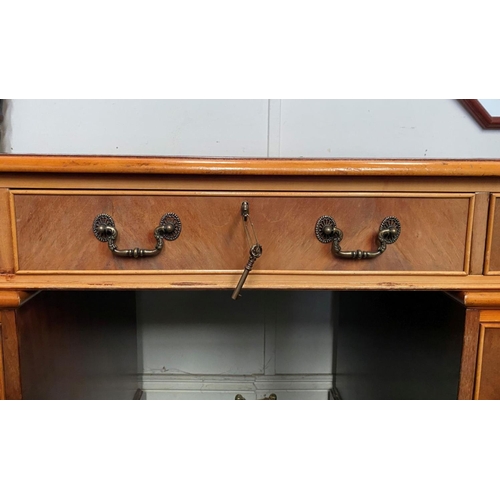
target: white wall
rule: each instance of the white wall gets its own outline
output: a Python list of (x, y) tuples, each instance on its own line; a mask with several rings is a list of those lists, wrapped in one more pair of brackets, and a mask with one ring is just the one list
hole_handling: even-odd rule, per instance
[(201, 155), (224, 156), (267, 156), (267, 120), (268, 102), (264, 100), (233, 100), (229, 101), (211, 100), (9, 100), (7, 106), (5, 122), (8, 128), (5, 141), (5, 151), (11, 153), (133, 155), (182, 155), (197, 156)]
[[(60, 154), (319, 157), (500, 158), (500, 131), (483, 131), (456, 100), (178, 100), (9, 100), (6, 105), (2, 145), (6, 153)], [(138, 292), (138, 324), (144, 379), (150, 398), (233, 397), (238, 391), (250, 399), (275, 391), (280, 398), (325, 398), (332, 376), (332, 338), (331, 294), (327, 292), (268, 292), (248, 291), (236, 303), (224, 292), (165, 292)]]
[(479, 158), (500, 158), (499, 131), (483, 130), (456, 100), (177, 100), (6, 100), (4, 151), (17, 154), (70, 154), (234, 156), (321, 157), (350, 157)]
[(325, 398), (332, 383), (333, 353), (332, 298), (331, 292), (308, 292), (244, 290), (238, 302), (231, 299), (231, 291), (171, 291), (138, 293), (138, 322), (144, 386), (147, 390), (148, 399), (164, 397), (175, 398), (197, 398), (202, 390), (213, 397), (233, 399), (238, 392), (249, 399), (275, 392), (279, 398)]
[(498, 130), (483, 130), (462, 106), (455, 100), (294, 100), (285, 100), (281, 106), (281, 156), (324, 157), (342, 157), (431, 158), (500, 158), (500, 135)]

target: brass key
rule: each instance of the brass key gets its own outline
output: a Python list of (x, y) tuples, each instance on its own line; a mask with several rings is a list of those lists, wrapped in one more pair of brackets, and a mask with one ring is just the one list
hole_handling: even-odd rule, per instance
[(243, 286), (255, 262), (262, 254), (262, 246), (258, 244), (254, 244), (250, 250), (250, 256), (248, 261), (245, 267), (242, 275), (232, 295), (232, 299), (236, 300), (240, 297), (240, 293)]

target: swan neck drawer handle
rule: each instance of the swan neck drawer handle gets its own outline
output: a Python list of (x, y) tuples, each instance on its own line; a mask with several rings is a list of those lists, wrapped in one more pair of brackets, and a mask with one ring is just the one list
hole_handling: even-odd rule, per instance
[(143, 249), (139, 248), (129, 249), (118, 249), (116, 243), (118, 237), (118, 233), (113, 218), (107, 214), (103, 213), (95, 217), (92, 228), (95, 236), (100, 242), (107, 242), (109, 248), (113, 254), (119, 257), (136, 258), (152, 257), (158, 255), (163, 248), (164, 240), (173, 241), (179, 237), (182, 227), (180, 219), (175, 213), (168, 213), (163, 216), (160, 221), (159, 226), (154, 229), (154, 236), (157, 242), (154, 249)]
[(382, 254), (386, 250), (387, 245), (395, 243), (401, 232), (401, 225), (399, 220), (393, 216), (386, 217), (381, 223), (377, 237), (378, 247), (376, 251), (366, 251), (362, 250), (346, 251), (341, 249), (340, 243), (343, 238), (343, 232), (337, 227), (334, 219), (329, 216), (321, 216), (316, 223), (315, 231), (317, 239), (322, 243), (332, 243), (332, 252), (336, 257), (348, 259), (372, 259)]

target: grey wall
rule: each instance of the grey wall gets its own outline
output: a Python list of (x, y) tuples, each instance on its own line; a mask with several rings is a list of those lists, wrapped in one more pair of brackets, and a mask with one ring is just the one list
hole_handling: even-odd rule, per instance
[(158, 155), (265, 156), (267, 151), (267, 120), (268, 102), (264, 100), (233, 100), (229, 101), (211, 100), (12, 100), (7, 103), (5, 149), (9, 153), (135, 155)]
[(500, 140), (498, 131), (482, 129), (456, 100), (176, 100), (6, 100), (4, 151), (13, 153), (60, 154), (173, 155), (240, 156), (331, 157), (500, 158)]
[(318, 100), (296, 101), (286, 100), (281, 105), (281, 156), (328, 157), (442, 158), (500, 158), (500, 136), (496, 130), (485, 131), (477, 124), (456, 100), (340, 100), (322, 101)]

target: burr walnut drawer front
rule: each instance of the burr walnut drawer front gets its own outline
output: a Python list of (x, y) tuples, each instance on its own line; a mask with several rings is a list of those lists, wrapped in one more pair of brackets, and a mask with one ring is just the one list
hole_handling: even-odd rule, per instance
[[(242, 218), (242, 201), (248, 201), (251, 222), (263, 251), (253, 267), (255, 273), (270, 271), (448, 273), (468, 273), (474, 195), (413, 193), (262, 193), (122, 192), (67, 192), (13, 191), (14, 243), (17, 248), (16, 271), (20, 273), (89, 271), (158, 272), (232, 270), (240, 272), (248, 260), (250, 246), (253, 242), (252, 226)], [(96, 216), (106, 214), (115, 224), (111, 230), (106, 218), (95, 224)], [(394, 225), (383, 234), (382, 222), (388, 220)], [(112, 231), (116, 253), (111, 250), (108, 238)], [(95, 235), (96, 227), (104, 232)], [(388, 236), (387, 245), (381, 243)]]

